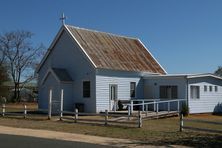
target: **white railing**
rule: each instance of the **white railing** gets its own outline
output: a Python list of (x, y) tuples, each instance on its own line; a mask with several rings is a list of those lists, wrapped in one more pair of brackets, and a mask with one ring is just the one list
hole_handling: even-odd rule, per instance
[[(163, 103), (167, 104), (167, 111), (170, 112), (171, 110), (171, 106), (170, 108), (171, 103), (176, 102), (177, 102), (177, 109), (178, 113), (180, 110), (180, 102), (186, 102), (186, 99), (180, 99), (168, 100), (152, 99), (132, 99), (131, 101), (130, 99), (130, 104), (126, 105), (128, 106), (128, 113), (129, 115), (132, 114), (133, 110), (133, 107), (136, 106), (141, 106), (142, 108), (143, 113), (144, 111), (148, 111), (149, 109), (148, 110), (149, 105), (152, 105), (153, 107), (153, 111), (158, 113), (159, 111), (159, 104), (165, 104)], [(140, 103), (136, 103), (136, 104), (133, 102), (142, 102)]]

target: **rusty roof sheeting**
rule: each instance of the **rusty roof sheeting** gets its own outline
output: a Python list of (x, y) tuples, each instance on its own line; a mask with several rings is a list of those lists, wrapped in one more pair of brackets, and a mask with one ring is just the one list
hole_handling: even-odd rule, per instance
[(128, 71), (145, 72), (165, 74), (167, 73), (164, 70), (159, 64), (147, 50), (139, 40), (135, 38), (131, 38), (115, 35), (108, 33), (101, 32), (70, 26), (66, 25), (66, 26), (81, 46), (86, 53), (90, 58), (97, 68)]

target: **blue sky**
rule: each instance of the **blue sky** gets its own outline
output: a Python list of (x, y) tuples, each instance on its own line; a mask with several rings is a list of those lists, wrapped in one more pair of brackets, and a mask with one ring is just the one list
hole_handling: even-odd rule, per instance
[(222, 0), (0, 0), (0, 33), (19, 29), (31, 31), (35, 34), (33, 41), (36, 44), (43, 43), (47, 48), (62, 25), (59, 19), (63, 11), (68, 18), (66, 24), (118, 34), (128, 36), (140, 38), (146, 46), (166, 70), (169, 73), (197, 73), (214, 72), (220, 64), (222, 65)]

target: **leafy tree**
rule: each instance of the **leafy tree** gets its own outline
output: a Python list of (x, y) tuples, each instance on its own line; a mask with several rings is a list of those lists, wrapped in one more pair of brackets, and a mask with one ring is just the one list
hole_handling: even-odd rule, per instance
[(222, 77), (222, 66), (217, 67), (219, 68), (213, 73), (216, 75)]
[(35, 67), (39, 61), (39, 56), (41, 56), (43, 52), (42, 52), (44, 48), (43, 47), (42, 45), (36, 46), (38, 47), (33, 47), (31, 40), (33, 33), (32, 33), (28, 31), (21, 31), (17, 30), (19, 31), (15, 31), (7, 32), (5, 33), (0, 35), (0, 48), (2, 53), (2, 58), (4, 58), (5, 62), (6, 63), (8, 67), (8, 71), (12, 80), (14, 84), (14, 101), (20, 101), (20, 88), (24, 87), (25, 84), (31, 81), (35, 78), (35, 75), (34, 71)]

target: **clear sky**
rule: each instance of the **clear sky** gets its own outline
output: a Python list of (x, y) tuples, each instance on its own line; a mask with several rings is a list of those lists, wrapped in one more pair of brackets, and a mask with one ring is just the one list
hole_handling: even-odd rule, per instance
[(59, 19), (63, 11), (68, 18), (66, 24), (107, 32), (128, 36), (140, 38), (142, 41), (168, 73), (197, 73), (214, 72), (220, 64), (222, 66), (222, 0), (0, 0), (0, 33), (19, 29), (31, 31), (35, 34), (33, 41), (35, 44), (42, 43), (47, 47), (49, 46), (61, 26)]

